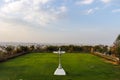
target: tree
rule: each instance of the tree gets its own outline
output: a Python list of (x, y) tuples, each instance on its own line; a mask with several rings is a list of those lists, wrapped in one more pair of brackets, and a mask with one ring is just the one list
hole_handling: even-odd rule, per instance
[(4, 49), (7, 51), (8, 55), (9, 55), (13, 54), (14, 46), (8, 46)]
[(47, 46), (46, 49), (47, 52), (52, 52), (58, 49), (58, 47), (56, 46)]
[(20, 46), (20, 50), (24, 53), (30, 52), (29, 51), (29, 50), (28, 46)]
[(114, 47), (115, 49), (114, 50), (116, 51), (114, 51), (117, 57), (119, 58), (119, 63), (120, 61), (120, 34), (119, 34), (114, 43)]
[(103, 51), (104, 45), (97, 45), (95, 46), (94, 47), (94, 51), (97, 52), (103, 53)]
[(32, 52), (35, 50), (35, 46), (34, 45), (30, 45), (32, 46), (29, 46), (29, 51)]
[(4, 52), (0, 51), (0, 61), (1, 59), (2, 57), (3, 59), (3, 53)]

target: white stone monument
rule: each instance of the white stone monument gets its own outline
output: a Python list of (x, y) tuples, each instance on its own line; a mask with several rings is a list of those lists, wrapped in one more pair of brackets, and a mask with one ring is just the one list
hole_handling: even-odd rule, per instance
[(59, 64), (57, 69), (55, 70), (54, 75), (66, 75), (66, 73), (64, 69), (62, 68), (61, 61), (61, 54), (65, 53), (65, 51), (61, 51), (61, 49), (60, 47), (58, 51), (54, 51), (53, 53), (55, 53), (59, 54)]

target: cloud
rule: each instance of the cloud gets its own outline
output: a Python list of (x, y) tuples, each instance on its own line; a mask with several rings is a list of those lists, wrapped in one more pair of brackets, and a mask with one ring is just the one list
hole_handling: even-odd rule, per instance
[(87, 10), (85, 10), (82, 12), (84, 15), (88, 15), (93, 14), (98, 10), (100, 9), (97, 7), (96, 8), (92, 8)]
[(60, 12), (66, 12), (67, 10), (66, 6), (62, 6), (58, 9), (60, 9)]
[(77, 1), (76, 4), (79, 5), (84, 5), (85, 4), (86, 5), (91, 4), (95, 1), (93, 0), (79, 0), (81, 1)]
[(114, 13), (120, 12), (120, 9), (116, 9), (112, 10), (113, 14)]
[(87, 15), (92, 14), (94, 13), (94, 10), (92, 9), (88, 9), (87, 11), (86, 9), (86, 14), (89, 14)]
[(110, 0), (100, 0), (104, 3), (110, 3), (112, 1)]
[[(67, 7), (64, 5), (54, 5), (55, 0), (2, 0), (4, 1), (0, 7), (0, 23), (1, 27), (0, 28), (0, 41), (11, 41), (33, 42), (39, 41), (42, 42), (49, 41), (49, 38), (51, 38), (51, 34), (53, 35), (52, 36), (56, 35), (57, 37), (57, 34), (52, 34), (52, 33), (52, 31), (50, 35), (50, 33), (45, 30), (50, 29), (51, 28), (48, 28), (46, 29), (46, 25), (47, 26), (51, 26), (52, 23), (57, 22), (61, 19), (63, 19), (67, 12)], [(45, 26), (45, 27), (39, 27), (41, 26)]]
[(6, 3), (9, 2), (13, 1), (11, 0), (4, 0)]
[(60, 20), (60, 15), (64, 15), (65, 14), (67, 10), (66, 6), (59, 6), (55, 7), (51, 4), (55, 1), (53, 0), (5, 0), (3, 6), (1, 6), (0, 11), (0, 18), (3, 20), (11, 20), (15, 21), (16, 20), (20, 20), (27, 23), (31, 24), (32, 23), (37, 24), (43, 26), (47, 25), (47, 24), (58, 20), (59, 18)]

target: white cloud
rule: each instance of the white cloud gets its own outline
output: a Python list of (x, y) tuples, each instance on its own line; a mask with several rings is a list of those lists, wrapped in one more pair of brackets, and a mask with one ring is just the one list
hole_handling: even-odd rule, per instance
[(90, 9), (86, 11), (86, 14), (93, 14), (94, 12), (94, 10), (92, 9)]
[(100, 0), (104, 3), (110, 3), (112, 1), (110, 0)]
[(11, 0), (4, 0), (6, 3), (13, 1)]
[(86, 4), (91, 4), (95, 1), (93, 0), (79, 0), (81, 1), (77, 1), (76, 4), (80, 5), (84, 4), (88, 5)]
[(62, 6), (59, 8), (61, 12), (66, 12), (67, 10), (66, 6)]
[[(0, 31), (0, 41), (11, 41), (34, 42), (38, 41), (39, 42), (43, 42), (48, 41), (49, 43), (51, 36), (52, 35), (42, 29), (46, 29), (46, 27), (43, 27), (38, 29), (39, 26), (47, 26), (47, 25), (51, 26), (50, 22), (51, 23), (55, 22), (64, 17), (60, 17), (65, 15), (67, 11), (67, 7), (62, 5), (63, 6), (57, 6), (53, 5), (54, 1), (55, 0), (3, 0), (4, 2), (0, 7), (0, 26), (1, 24)], [(52, 36), (57, 36), (57, 34), (53, 34)], [(52, 40), (54, 40), (53, 38)]]
[(40, 3), (45, 4), (49, 2), (51, 0), (34, 0), (33, 3), (35, 4), (39, 4)]
[[(52, 6), (51, 3), (55, 1), (51, 0), (5, 0), (4, 3), (4, 4), (5, 5), (1, 6), (0, 11), (0, 16), (2, 20), (5, 19), (9, 19), (14, 20), (18, 19), (23, 21), (25, 22), (37, 24), (44, 26), (47, 24), (52, 22), (53, 21), (57, 21), (59, 16), (64, 14), (67, 10), (66, 6), (58, 6), (57, 8)], [(57, 13), (58, 12), (60, 13)]]
[(112, 10), (113, 14), (114, 13), (120, 12), (120, 9), (116, 9)]
[(94, 14), (98, 9), (99, 11), (99, 8), (97, 6), (96, 8), (92, 8), (84, 11), (82, 13), (86, 15)]

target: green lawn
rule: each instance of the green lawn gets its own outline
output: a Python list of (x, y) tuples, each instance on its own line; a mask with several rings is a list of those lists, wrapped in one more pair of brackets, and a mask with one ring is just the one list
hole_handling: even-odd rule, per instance
[(62, 63), (63, 67), (67, 73), (67, 75), (65, 76), (54, 76), (53, 74), (56, 69), (58, 65), (58, 56), (57, 54), (49, 53), (50, 54), (44, 53), (32, 53), (30, 54), (24, 55), (16, 58), (14, 59), (9, 60), (6, 62), (0, 63), (0, 80), (120, 80), (120, 66), (109, 64), (111, 63), (105, 63), (104, 60), (98, 57), (94, 56), (90, 54), (78, 54), (80, 53), (73, 54), (69, 54), (67, 53), (62, 55)]

